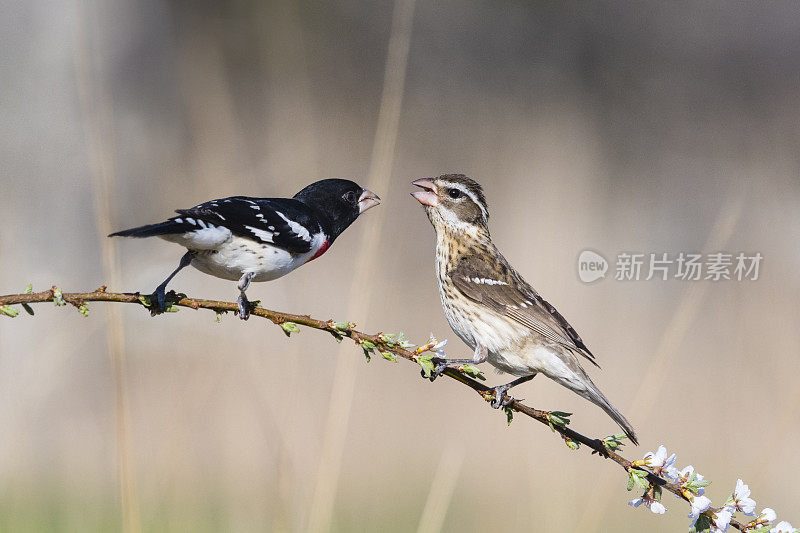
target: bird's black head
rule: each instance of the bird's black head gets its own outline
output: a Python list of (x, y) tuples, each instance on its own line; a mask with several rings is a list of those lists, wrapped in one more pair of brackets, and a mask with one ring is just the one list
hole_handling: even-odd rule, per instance
[(332, 178), (318, 181), (309, 185), (296, 194), (294, 198), (304, 203), (316, 212), (318, 217), (327, 225), (326, 230), (330, 232), (331, 241), (337, 237), (365, 211), (380, 204), (380, 198), (374, 193), (349, 180)]

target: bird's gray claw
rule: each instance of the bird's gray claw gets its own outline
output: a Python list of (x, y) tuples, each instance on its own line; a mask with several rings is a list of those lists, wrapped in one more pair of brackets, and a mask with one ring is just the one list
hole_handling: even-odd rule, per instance
[(505, 407), (509, 404), (514, 401), (514, 398), (510, 396), (506, 393), (507, 389), (506, 387), (501, 386), (499, 387), (495, 387), (492, 389), (494, 392), (494, 399), (490, 402), (491, 407), (495, 409), (499, 409)]
[(421, 370), (421, 375), (423, 378), (428, 379), (433, 383), (448, 367), (448, 360), (437, 357), (431, 358), (431, 362), (434, 366), (434, 367), (429, 376), (426, 376), (425, 371)]
[(245, 294), (241, 294), (237, 300), (238, 306), (238, 315), (241, 320), (248, 320), (250, 315), (250, 303), (244, 295)]
[(430, 380), (432, 383), (437, 378), (448, 368), (447, 360), (435, 357), (430, 360), (434, 365), (434, 369), (431, 373)]

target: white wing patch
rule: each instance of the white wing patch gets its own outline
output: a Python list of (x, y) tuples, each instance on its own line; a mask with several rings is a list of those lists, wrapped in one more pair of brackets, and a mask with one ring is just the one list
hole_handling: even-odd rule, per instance
[(472, 282), (480, 284), (493, 285), (507, 285), (509, 284), (503, 281), (486, 278), (472, 277), (474, 278), (464, 277), (465, 281)]
[(293, 232), (295, 234), (304, 241), (309, 242), (311, 241), (311, 236), (307, 228), (300, 224), (294, 221), (289, 219), (282, 213), (278, 211), (274, 212), (283, 219), (289, 226)]
[(265, 242), (273, 243), (273, 236), (274, 236), (273, 232), (268, 231), (250, 226), (244, 226), (244, 228), (251, 232), (258, 238)]

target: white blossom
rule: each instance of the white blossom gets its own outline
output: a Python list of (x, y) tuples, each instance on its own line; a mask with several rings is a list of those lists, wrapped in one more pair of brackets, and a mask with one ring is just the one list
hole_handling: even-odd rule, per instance
[(754, 516), (754, 514), (756, 503), (753, 499), (749, 497), (751, 492), (747, 484), (743, 483), (742, 479), (738, 479), (736, 485), (732, 498), (733, 502), (732, 504), (736, 510), (738, 510), (749, 516)]
[(770, 523), (777, 519), (777, 514), (773, 509), (769, 508), (764, 508), (761, 512), (758, 518), (758, 522), (765, 522)]
[(652, 469), (654, 474), (671, 482), (677, 481), (679, 473), (677, 469), (674, 465), (676, 460), (676, 453), (668, 456), (666, 448), (661, 444), (655, 453), (649, 452), (643, 457), (642, 464)]
[(793, 533), (796, 531), (790, 523), (785, 521), (780, 521), (774, 528), (770, 529), (770, 533)]
[(655, 514), (665, 514), (666, 508), (662, 503), (655, 500), (646, 495), (643, 496), (635, 499), (628, 502), (628, 505), (638, 508), (641, 504), (645, 504), (648, 509)]
[(699, 496), (694, 496), (691, 500), (691, 511), (689, 517), (696, 521), (700, 514), (704, 512), (709, 508), (712, 503), (710, 499), (701, 495), (697, 495)]
[(732, 511), (727, 507), (715, 512), (711, 520), (711, 533), (722, 533), (728, 530), (732, 516)]
[[(447, 339), (445, 339), (440, 342), (439, 342), (432, 347), (431, 350), (432, 351), (438, 355), (439, 357), (443, 358), (447, 357), (443, 349), (444, 347), (447, 343)], [(435, 338), (434, 341), (436, 340)]]
[(653, 501), (650, 505), (649, 507), (651, 511), (655, 514), (663, 514), (666, 512), (666, 508), (662, 503), (657, 501)]

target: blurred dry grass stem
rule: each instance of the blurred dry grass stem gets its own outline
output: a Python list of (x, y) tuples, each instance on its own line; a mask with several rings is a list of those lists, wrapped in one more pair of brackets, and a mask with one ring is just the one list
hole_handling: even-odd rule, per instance
[[(115, 149), (111, 97), (102, 79), (102, 73), (93, 68), (93, 57), (92, 36), (98, 36), (97, 16), (90, 5), (81, 2), (77, 22), (75, 57), (76, 78), (92, 181), (93, 200), (97, 237), (101, 252), (104, 277), (117, 287), (122, 283), (115, 240), (106, 238), (113, 230), (111, 214), (115, 189)], [(114, 404), (116, 424), (116, 447), (122, 515), (122, 530), (126, 532), (136, 532), (141, 530), (135, 466), (131, 444), (127, 378), (125, 367), (125, 337), (120, 308), (113, 306), (106, 311), (106, 336), (109, 355), (112, 365), (115, 399)], [(91, 24), (91, 29), (87, 28), (86, 24)]]
[[(374, 141), (367, 186), (380, 194), (388, 189), (393, 163), (404, 89), (406, 67), (410, 43), (415, 0), (396, 0), (393, 13), (379, 114)], [(309, 515), (308, 530), (312, 532), (329, 531), (331, 524), (337, 487), (348, 429), (357, 374), (356, 359), (350, 356), (347, 349), (342, 347), (339, 352), (333, 378), (333, 385), (324, 435), (315, 489)], [(365, 288), (372, 287), (379, 254), (375, 253), (380, 244), (385, 220), (385, 209), (381, 209), (365, 228), (358, 253), (355, 257), (355, 264), (346, 315), (347, 319), (361, 320), (369, 315), (370, 298), (374, 291)]]
[[(684, 338), (697, 317), (709, 288), (709, 282), (696, 282), (688, 285), (664, 332), (656, 349), (647, 359), (649, 363), (644, 371), (630, 408), (626, 410), (633, 421), (644, 421), (650, 414), (653, 408), (662, 397), (661, 391), (665, 383), (670, 382), (663, 377), (669, 374)], [(747, 195), (746, 189), (731, 195), (721, 208), (701, 252), (706, 253), (714, 252), (725, 249), (732, 236), (743, 211)], [(576, 529), (583, 531), (601, 528), (603, 511), (608, 508), (611, 491), (609, 476), (601, 475), (590, 498), (582, 508), (582, 517)]]
[(436, 533), (441, 531), (453, 496), (466, 454), (466, 448), (462, 445), (451, 445), (443, 448), (439, 463), (434, 475), (417, 531), (419, 533)]

